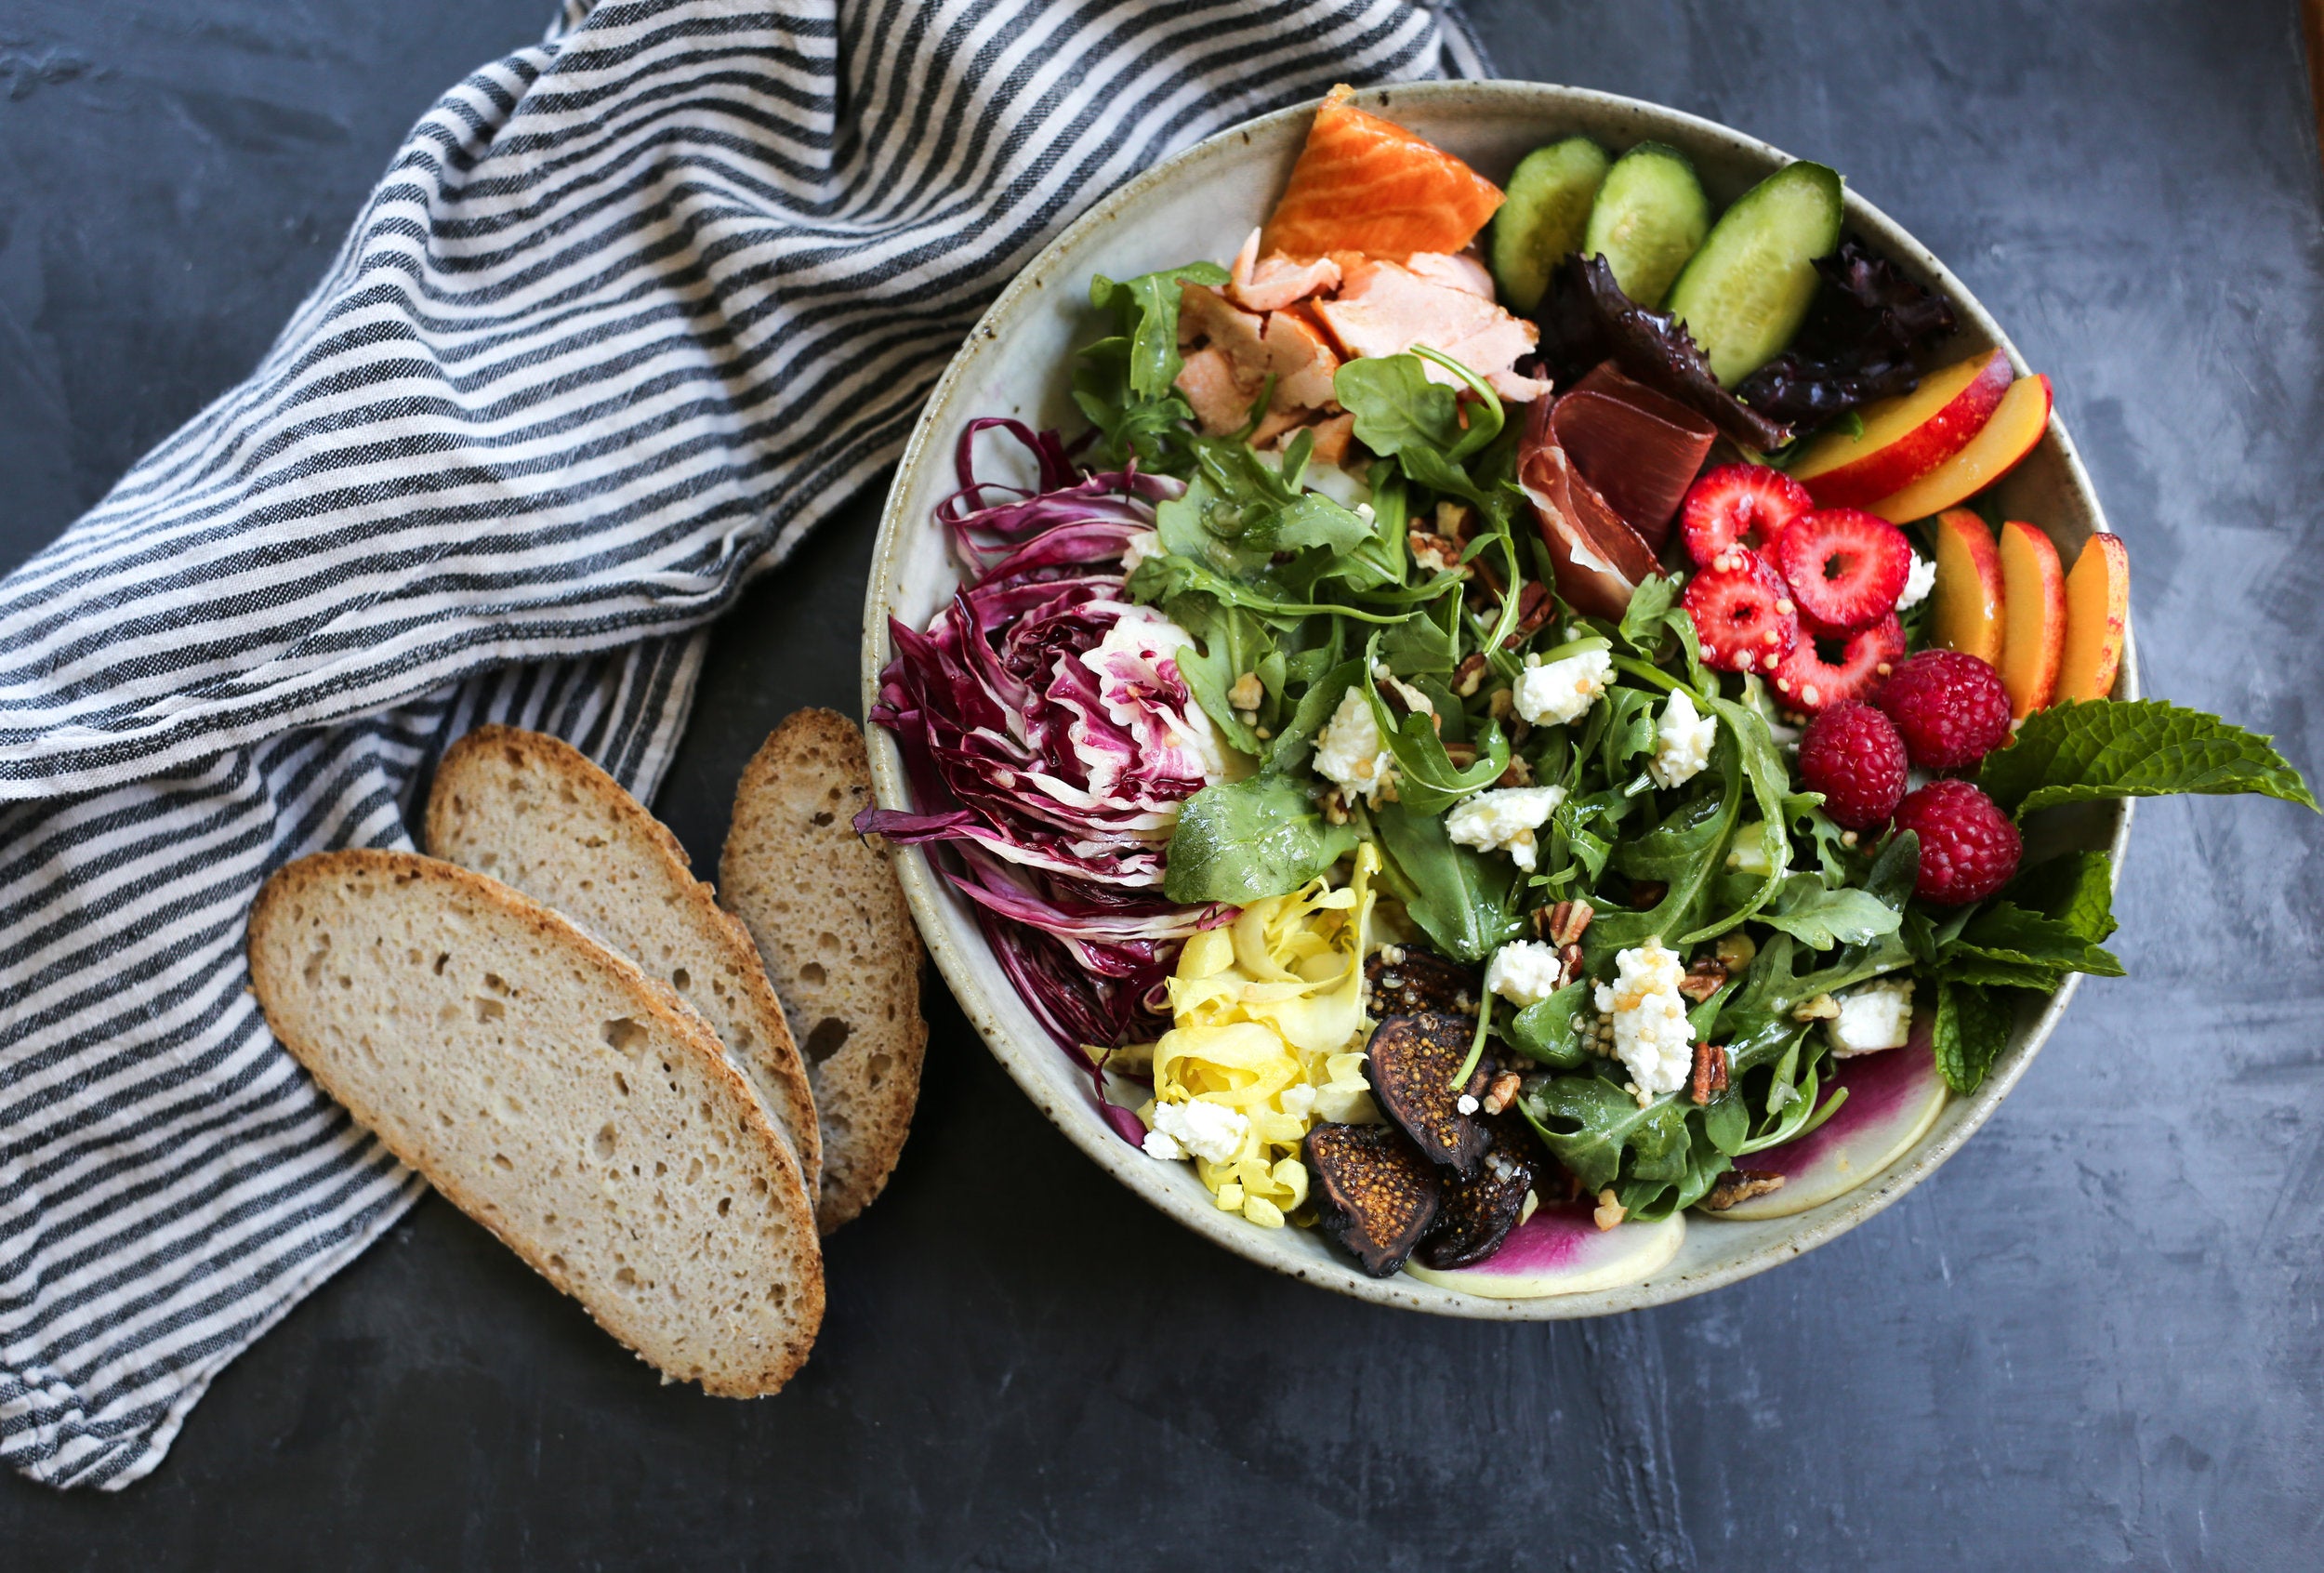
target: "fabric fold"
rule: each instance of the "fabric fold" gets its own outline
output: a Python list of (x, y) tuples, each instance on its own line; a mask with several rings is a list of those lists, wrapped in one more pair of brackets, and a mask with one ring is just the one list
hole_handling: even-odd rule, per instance
[(326, 273), (251, 376), (146, 456), (87, 516), (0, 586), (0, 1458), (48, 1484), (118, 1487), (152, 1470), (215, 1372), (408, 1208), (421, 1187), (319, 1093), (270, 1036), (244, 986), (243, 916), (264, 876), (296, 855), (339, 845), (407, 846), (409, 811), (442, 746), (485, 720), (552, 731), (650, 798), (683, 726), (709, 620), (896, 456), (928, 388), (998, 287), (1092, 199), (1160, 157), (1248, 117), (1354, 84), (1484, 71), (1464, 24), (1409, 0), (567, 0), (547, 41), (471, 73), (415, 126)]

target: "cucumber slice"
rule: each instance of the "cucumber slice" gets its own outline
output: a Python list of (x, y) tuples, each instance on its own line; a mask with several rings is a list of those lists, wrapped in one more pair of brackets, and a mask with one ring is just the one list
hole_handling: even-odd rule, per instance
[(1819, 164), (1798, 161), (1762, 180), (1729, 207), (1671, 288), (1667, 310), (1686, 324), (1721, 384), (1731, 388), (1782, 350), (1797, 332), (1815, 297), (1820, 279), (1812, 262), (1836, 249), (1842, 222), (1842, 177)]
[(1504, 303), (1520, 313), (1529, 313), (1538, 305), (1552, 270), (1579, 245), (1610, 160), (1606, 152), (1588, 137), (1575, 136), (1532, 152), (1517, 165), (1507, 185), (1504, 203), (1494, 218), (1490, 247), (1491, 268)]
[(1689, 160), (1675, 148), (1645, 141), (1631, 148), (1611, 165), (1595, 198), (1581, 245), (1582, 254), (1606, 256), (1617, 284), (1631, 299), (1649, 308), (1659, 305), (1671, 283), (1703, 242), (1710, 224), (1709, 203)]

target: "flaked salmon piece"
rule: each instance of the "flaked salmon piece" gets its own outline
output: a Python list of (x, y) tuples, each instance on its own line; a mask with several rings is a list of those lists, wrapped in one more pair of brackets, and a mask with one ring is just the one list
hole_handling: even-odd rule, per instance
[[(1195, 370), (1192, 387), (1182, 371), (1179, 384), (1209, 433), (1220, 434), (1240, 429), (1270, 376), (1276, 379), (1269, 402), (1270, 411), (1293, 413), (1300, 418), (1333, 404), (1333, 377), (1340, 362), (1314, 320), (1301, 308), (1289, 308), (1262, 316), (1241, 310), (1214, 289), (1192, 284), (1182, 286), (1180, 339), (1182, 350), (1217, 353), (1228, 376), (1222, 384), (1219, 364), (1206, 360)], [(1231, 384), (1240, 405), (1231, 421), (1220, 416)], [(1190, 355), (1186, 364), (1195, 367), (1195, 356)]]
[(1186, 399), (1206, 433), (1216, 436), (1234, 432), (1245, 424), (1250, 403), (1258, 395), (1255, 388), (1246, 393), (1236, 382), (1233, 364), (1221, 350), (1207, 347), (1187, 354), (1174, 386)]
[(1235, 260), (1226, 297), (1247, 311), (1264, 312), (1278, 310), (1339, 286), (1342, 273), (1340, 265), (1328, 258), (1301, 260), (1279, 255), (1260, 256), (1260, 230), (1253, 230)]
[(1295, 258), (1318, 258), (1339, 249), (1381, 258), (1402, 258), (1417, 253), (1456, 253), (1468, 245), (1503, 200), (1501, 191), (1459, 160), (1398, 125), (1353, 107), (1353, 88), (1336, 86), (1319, 108), (1282, 198), (1265, 228), (1263, 249)]
[(1489, 301), (1496, 299), (1496, 290), (1490, 272), (1483, 262), (1472, 255), (1460, 254), (1419, 253), (1407, 258), (1403, 265), (1415, 274), (1433, 283), (1476, 296)]
[(1280, 409), (1317, 410), (1334, 403), (1334, 376), (1341, 363), (1318, 328), (1300, 313), (1281, 310), (1268, 316), (1262, 340), (1267, 351), (1266, 366), (1277, 378), (1270, 407)]
[(1266, 448), (1277, 439), (1298, 429), (1314, 415), (1311, 409), (1271, 409), (1261, 418), (1249, 440), (1254, 448)]
[(1353, 439), (1353, 415), (1343, 413), (1320, 421), (1314, 429), (1312, 455), (1314, 462), (1338, 466), (1343, 463)]
[[(1549, 392), (1548, 383), (1516, 375), (1513, 363), (1535, 349), (1538, 332), (1532, 324), (1512, 316), (1490, 297), (1455, 287), (1397, 263), (1367, 261), (1348, 271), (1337, 298), (1316, 301), (1313, 308), (1347, 358), (1399, 354), (1421, 344), (1436, 350), (1477, 373), (1503, 398), (1528, 403)], [(1431, 363), (1425, 370), (1431, 380), (1459, 387), (1459, 377)]]

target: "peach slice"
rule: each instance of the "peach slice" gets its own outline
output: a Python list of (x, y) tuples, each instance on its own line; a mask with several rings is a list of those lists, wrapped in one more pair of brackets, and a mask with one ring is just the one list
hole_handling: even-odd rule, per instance
[(2066, 632), (2055, 694), (2057, 699), (2092, 700), (2108, 697), (2112, 693), (2127, 634), (2129, 613), (2129, 564), (2126, 546), (2118, 535), (2099, 531), (2089, 538), (2066, 581)]
[(1868, 510), (1897, 525), (1931, 516), (1960, 504), (1996, 481), (2031, 452), (2047, 430), (2053, 395), (2047, 377), (2037, 375), (2012, 383), (1991, 417), (1956, 455), (1900, 490), (1868, 506)]
[(2011, 699), (2014, 719), (2019, 720), (2051, 704), (2054, 696), (2066, 637), (2067, 609), (2064, 575), (2056, 549), (2045, 533), (2028, 523), (2009, 521), (2002, 529), (1998, 546), (2004, 588), (2004, 636), (1999, 670)]
[(1627, 1223), (1601, 1231), (1594, 1221), (1592, 1202), (1543, 1204), (1512, 1232), (1493, 1257), (1465, 1268), (1435, 1271), (1409, 1262), (1404, 1271), (1417, 1279), (1442, 1288), (1492, 1299), (1525, 1299), (1585, 1292), (1644, 1282), (1676, 1256), (1686, 1228), (1683, 1213), (1651, 1223)]
[(1937, 517), (1935, 571), (1931, 628), (1932, 640), (1938, 647), (1969, 654), (1999, 668), (2003, 643), (2004, 583), (1999, 553), (1991, 531), (1981, 518), (1964, 509), (1949, 509)]
[(1820, 509), (1864, 506), (1899, 491), (1961, 452), (1989, 421), (2000, 404), (2015, 376), (2005, 354), (1996, 350), (1949, 365), (1922, 378), (1914, 392), (1878, 402), (1861, 411), (1863, 431), (1858, 437), (1836, 432), (1816, 438), (1788, 473), (1806, 486)]
[(1745, 1157), (1739, 1166), (1753, 1172), (1784, 1176), (1782, 1187), (1705, 1216), (1721, 1221), (1748, 1222), (1790, 1216), (1829, 1201), (1870, 1181), (1908, 1153), (1927, 1133), (1948, 1099), (1948, 1090), (1934, 1067), (1932, 1011), (1918, 1011), (1906, 1047), (1837, 1060), (1818, 1098), (1829, 1097), (1832, 1087), (1846, 1088), (1849, 1096), (1825, 1123), (1807, 1135)]

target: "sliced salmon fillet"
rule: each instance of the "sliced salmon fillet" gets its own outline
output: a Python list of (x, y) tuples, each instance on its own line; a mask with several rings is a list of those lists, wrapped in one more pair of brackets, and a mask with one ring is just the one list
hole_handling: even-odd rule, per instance
[[(1510, 315), (1486, 294), (1474, 293), (1461, 258), (1423, 253), (1428, 262), (1416, 256), (1409, 264), (1362, 260), (1348, 267), (1338, 297), (1314, 302), (1313, 308), (1348, 359), (1400, 354), (1419, 344), (1434, 349), (1474, 371), (1505, 398), (1523, 403), (1547, 394), (1549, 384), (1517, 375), (1513, 363), (1535, 349), (1538, 333), (1534, 324)], [(1458, 387), (1459, 378), (1432, 363), (1425, 373), (1433, 380)]]
[(1275, 416), (1289, 416), (1294, 426), (1333, 402), (1333, 378), (1340, 361), (1314, 321), (1298, 306), (1262, 315), (1239, 309), (1216, 289), (1188, 284), (1182, 288), (1179, 337), (1184, 364), (1176, 384), (1208, 433), (1220, 436), (1241, 429), (1271, 374), (1275, 379), (1261, 433), (1285, 429)]
[(1338, 287), (1341, 278), (1340, 265), (1327, 258), (1301, 261), (1278, 255), (1260, 256), (1261, 230), (1253, 230), (1233, 264), (1231, 282), (1225, 292), (1231, 301), (1248, 311), (1261, 312), (1276, 311)]
[(1342, 85), (1334, 88), (1318, 110), (1284, 194), (1266, 227), (1262, 249), (1298, 258), (1320, 258), (1342, 249), (1378, 258), (1401, 258), (1416, 253), (1456, 253), (1468, 245), (1502, 202), (1501, 191), (1463, 164), (1400, 126), (1353, 107), (1353, 89)]

